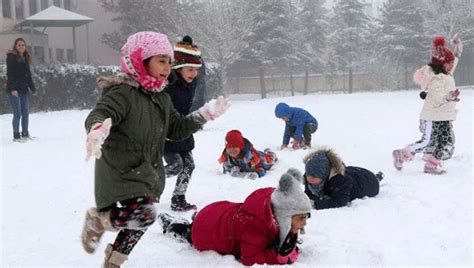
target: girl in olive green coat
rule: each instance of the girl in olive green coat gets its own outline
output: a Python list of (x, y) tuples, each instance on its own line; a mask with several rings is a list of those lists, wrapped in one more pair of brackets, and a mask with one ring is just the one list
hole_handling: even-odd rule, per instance
[(88, 133), (86, 142), (87, 150), (87, 159), (91, 156), (97, 158), (95, 165), (95, 195), (97, 207), (88, 209), (82, 235), (82, 243), (86, 252), (93, 253), (97, 247), (100, 239), (105, 231), (120, 231), (114, 243), (107, 246), (104, 267), (119, 267), (127, 258), (133, 248), (149, 226), (155, 222), (156, 212), (153, 202), (158, 202), (164, 188), (165, 176), (162, 161), (165, 139), (180, 140), (186, 138), (201, 128), (206, 121), (214, 119), (224, 113), (230, 104), (222, 97), (208, 103), (197, 111), (185, 117), (180, 115), (173, 107), (170, 97), (162, 91), (166, 85), (171, 68), (170, 64), (173, 57), (173, 50), (165, 34), (154, 32), (140, 32), (130, 36), (121, 51), (120, 68), (123, 73), (118, 76), (98, 79), (99, 87), (104, 88), (103, 95), (86, 119), (85, 126)]

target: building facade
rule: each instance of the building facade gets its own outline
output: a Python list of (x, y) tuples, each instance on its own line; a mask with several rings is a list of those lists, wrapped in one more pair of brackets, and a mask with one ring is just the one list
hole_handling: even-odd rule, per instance
[(86, 39), (86, 26), (76, 27), (76, 57), (74, 57), (72, 28), (60, 27), (37, 27), (32, 30), (19, 27), (18, 25), (26, 18), (35, 14), (53, 5), (94, 19), (88, 26), (89, 36), (89, 64), (103, 65), (118, 64), (119, 52), (114, 50), (100, 41), (102, 34), (106, 32), (115, 30), (119, 28), (117, 23), (112, 22), (113, 14), (107, 12), (103, 9), (101, 3), (105, 0), (1, 0), (0, 13), (0, 62), (4, 62), (7, 51), (12, 49), (13, 43), (16, 38), (21, 37), (27, 41), (30, 53), (34, 56), (35, 63), (88, 63)]

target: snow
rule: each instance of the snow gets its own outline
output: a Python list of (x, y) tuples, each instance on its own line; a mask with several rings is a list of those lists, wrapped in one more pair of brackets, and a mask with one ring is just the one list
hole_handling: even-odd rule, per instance
[[(208, 123), (203, 130), (195, 134), (196, 148), (193, 152), (196, 166), (186, 197), (201, 208), (214, 201), (225, 200), (239, 202), (256, 189), (269, 186), (276, 186), (280, 175), (289, 167), (303, 168), (302, 158), (308, 151), (277, 151), (279, 162), (265, 177), (254, 181), (240, 179), (221, 174), (221, 169), (216, 160), (223, 149), (225, 132), (238, 128), (260, 151), (267, 147), (277, 149), (282, 141), (283, 122), (274, 117), (274, 106), (281, 101), (306, 109), (316, 116), (321, 125), (313, 137), (313, 145), (328, 145), (335, 149), (347, 164), (365, 167), (374, 171), (382, 170), (386, 174), (379, 195), (374, 198), (353, 201), (348, 207), (313, 212), (303, 236), (302, 252), (295, 267), (310, 267), (344, 265), (397, 266), (417, 265), (430, 266), (472, 266), (472, 216), (473, 88), (462, 88), (458, 119), (454, 123), (457, 145), (454, 158), (444, 163), (448, 173), (441, 176), (422, 174), (423, 162), (420, 155), (400, 172), (392, 167), (391, 151), (419, 139), (418, 117), (422, 104), (417, 91), (344, 94), (317, 94), (261, 100), (254, 96), (231, 96), (232, 105), (227, 113), (215, 121)], [(37, 140), (23, 144), (11, 143), (11, 115), (0, 115), (1, 133), (1, 196), (2, 208), (1, 261), (2, 267), (30, 266), (97, 267), (102, 263), (105, 246), (114, 240), (115, 234), (106, 232), (95, 255), (88, 255), (82, 250), (79, 237), (86, 209), (94, 205), (93, 188), (93, 161), (85, 162), (85, 134), (83, 123), (89, 111), (64, 111), (32, 114), (30, 118), (30, 130)], [(214, 252), (201, 252), (163, 235), (159, 223), (149, 228), (123, 267), (192, 266), (242, 266), (231, 256), (222, 256)], [(170, 198), (176, 178), (169, 178), (160, 203), (156, 205), (159, 212), (170, 212)], [(191, 212), (179, 214), (190, 219)]]
[(66, 20), (69, 21), (93, 21), (93, 19), (89, 17), (78, 14), (52, 5), (52, 6), (49, 7), (25, 19), (27, 21), (51, 21), (49, 20), (62, 21)]

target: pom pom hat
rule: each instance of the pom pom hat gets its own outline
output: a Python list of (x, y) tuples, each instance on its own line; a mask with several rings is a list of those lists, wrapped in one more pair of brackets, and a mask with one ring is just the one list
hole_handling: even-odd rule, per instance
[(173, 69), (178, 69), (184, 67), (194, 67), (198, 68), (202, 66), (201, 52), (197, 46), (193, 44), (192, 38), (188, 36), (184, 36), (182, 41), (178, 42), (174, 48), (174, 53), (175, 61)]
[(147, 70), (143, 63), (144, 60), (157, 55), (166, 55), (173, 59), (173, 50), (166, 35), (156, 32), (146, 31), (148, 32), (139, 32), (129, 36), (126, 42), (121, 49), (120, 67), (121, 71), (129, 75), (143, 87), (146, 91), (162, 91), (167, 84), (167, 80), (162, 80), (149, 75)]
[(281, 176), (278, 186), (271, 195), (271, 203), (274, 216), (279, 226), (279, 235), (280, 241), (279, 248), (282, 245), (286, 237), (291, 230), (292, 216), (299, 214), (310, 214), (312, 209), (311, 203), (308, 197), (304, 192), (301, 186), (303, 178), (301, 172), (291, 167), (286, 173)]
[(431, 50), (431, 64), (442, 64), (454, 61), (455, 57), (454, 53), (448, 48), (445, 46), (446, 41), (444, 37), (438, 37), (434, 39), (433, 40), (433, 46)]
[(242, 149), (245, 147), (244, 143), (244, 139), (240, 131), (236, 130), (232, 130), (227, 133), (225, 138), (226, 144), (226, 149), (229, 148), (238, 148)]

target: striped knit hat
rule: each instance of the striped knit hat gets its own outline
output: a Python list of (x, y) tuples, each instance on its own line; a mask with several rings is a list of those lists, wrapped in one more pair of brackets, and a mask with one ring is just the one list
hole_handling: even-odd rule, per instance
[(197, 46), (193, 44), (192, 38), (188, 36), (184, 36), (182, 41), (178, 42), (174, 48), (174, 60), (175, 60), (174, 64), (173, 69), (178, 69), (184, 67), (194, 67), (198, 68), (202, 66), (201, 52)]

